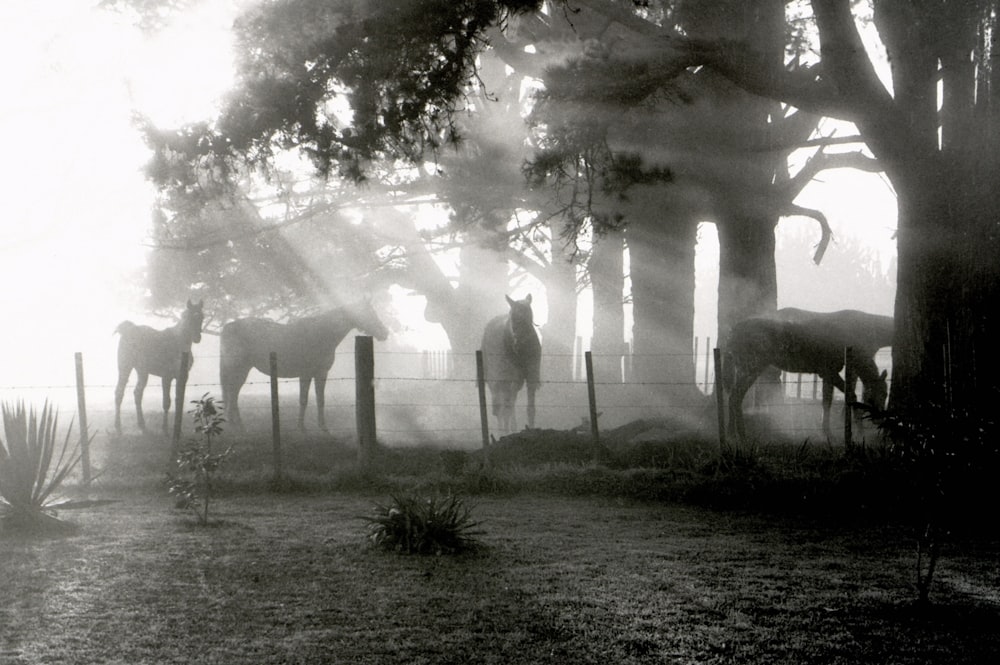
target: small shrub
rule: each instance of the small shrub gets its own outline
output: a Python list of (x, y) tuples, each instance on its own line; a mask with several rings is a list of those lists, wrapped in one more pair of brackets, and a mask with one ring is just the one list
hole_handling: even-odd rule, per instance
[(378, 504), (374, 505), (374, 515), (366, 518), (368, 539), (374, 546), (393, 551), (410, 554), (456, 554), (475, 547), (478, 523), (473, 521), (470, 510), (461, 499), (453, 495), (448, 495), (442, 498), (424, 498), (413, 495), (395, 495), (388, 505)]
[(71, 525), (55, 518), (55, 510), (58, 505), (51, 498), (80, 461), (79, 443), (70, 444), (71, 426), (67, 431), (61, 446), (57, 445), (58, 416), (47, 401), (38, 415), (33, 407), (29, 411), (22, 402), (15, 405), (3, 403), (2, 414), (6, 442), (0, 441), (0, 519), (5, 527), (32, 530), (67, 530)]
[(177, 507), (192, 511), (200, 524), (207, 524), (209, 520), (209, 512), (213, 489), (213, 479), (219, 467), (232, 453), (231, 446), (220, 453), (212, 453), (212, 439), (223, 432), (222, 425), (225, 421), (222, 405), (206, 393), (198, 400), (191, 401), (196, 406), (192, 411), (196, 432), (203, 436), (199, 439), (193, 439), (180, 451), (176, 460), (180, 475), (168, 475), (168, 491), (177, 498)]
[(1000, 468), (1000, 447), (997, 436), (997, 423), (989, 416), (983, 417), (973, 411), (946, 404), (927, 404), (920, 409), (907, 412), (887, 412), (878, 419), (879, 429), (890, 440), (889, 451), (899, 459), (912, 478), (916, 491), (916, 501), (924, 519), (917, 537), (916, 584), (919, 603), (926, 604), (943, 543), (955, 527), (960, 525), (966, 514), (978, 514), (977, 508), (992, 500), (991, 490), (996, 473)]

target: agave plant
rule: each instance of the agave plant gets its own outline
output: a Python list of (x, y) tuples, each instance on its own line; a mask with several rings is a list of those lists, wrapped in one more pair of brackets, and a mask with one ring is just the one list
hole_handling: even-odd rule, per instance
[(80, 461), (79, 442), (70, 443), (70, 426), (60, 447), (57, 440), (58, 417), (55, 409), (46, 401), (40, 413), (20, 402), (16, 404), (5, 403), (1, 406), (5, 439), (0, 441), (0, 524), (12, 527), (39, 528), (69, 526), (54, 516), (57, 505), (52, 496)]
[(475, 528), (479, 525), (472, 519), (471, 511), (460, 498), (453, 496), (424, 498), (412, 495), (408, 496), (393, 496), (390, 504), (375, 504), (373, 516), (366, 517), (369, 542), (377, 547), (410, 554), (454, 554), (476, 547), (476, 536), (482, 533)]

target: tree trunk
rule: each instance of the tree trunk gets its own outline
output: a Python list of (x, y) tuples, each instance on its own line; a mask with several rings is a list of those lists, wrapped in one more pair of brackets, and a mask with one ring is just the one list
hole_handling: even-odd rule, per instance
[(624, 237), (621, 231), (609, 231), (595, 240), (588, 265), (588, 269), (593, 295), (593, 334), (591, 344), (595, 376), (601, 382), (617, 383), (622, 381), (622, 365), (624, 341)]
[[(725, 353), (732, 327), (745, 318), (771, 314), (776, 311), (777, 295), (774, 231), (777, 219), (773, 216), (761, 214), (756, 216), (737, 215), (717, 221), (720, 252), (720, 268), (718, 306), (718, 345)], [(752, 389), (750, 399), (759, 404), (777, 404), (784, 400), (780, 386), (780, 371), (772, 367), (763, 371)]]
[(898, 283), (895, 309), (896, 329), (893, 350), (892, 408), (900, 413), (917, 412), (932, 406), (966, 408), (990, 419), (998, 397), (997, 310), (1000, 294), (1000, 273), (995, 259), (1000, 251), (1000, 231), (996, 223), (1000, 209), (994, 182), (985, 187), (992, 174), (978, 174), (968, 167), (943, 174), (932, 169), (914, 167), (907, 182), (913, 186), (897, 187), (900, 215), (898, 251)]
[(576, 334), (577, 301), (576, 284), (576, 262), (565, 249), (558, 237), (554, 236), (552, 259), (542, 275), (548, 313), (548, 319), (542, 330), (542, 381), (568, 381), (572, 380), (574, 342)]
[(510, 293), (509, 274), (510, 268), (503, 255), (470, 242), (463, 246), (460, 253), (459, 282), (455, 307), (450, 311), (451, 317), (447, 329), (452, 341), (453, 349), (457, 348), (474, 363), (474, 351), (480, 348), (483, 332), (488, 321), (498, 315), (505, 315), (510, 310), (504, 296)]
[(634, 381), (649, 385), (649, 392), (657, 394), (671, 403), (689, 405), (698, 392), (695, 386), (695, 368), (692, 350), (694, 309), (694, 252), (696, 240), (696, 224), (688, 219), (665, 220), (659, 214), (634, 219), (627, 231), (633, 300)]
[(720, 269), (718, 303), (718, 330), (720, 347), (724, 348), (728, 341), (729, 333), (735, 323), (748, 317), (772, 314), (776, 309), (777, 299), (776, 270), (774, 258), (776, 217), (762, 215), (758, 216), (735, 215), (717, 219), (720, 259)]

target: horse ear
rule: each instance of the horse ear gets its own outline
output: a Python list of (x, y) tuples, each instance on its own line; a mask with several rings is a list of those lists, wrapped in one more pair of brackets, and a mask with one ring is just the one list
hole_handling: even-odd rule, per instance
[(513, 307), (515, 303), (515, 301), (511, 299), (509, 295), (505, 295), (506, 301), (508, 302), (509, 306)]
[(526, 295), (525, 301), (529, 306), (532, 302), (532, 296), (530, 293)]

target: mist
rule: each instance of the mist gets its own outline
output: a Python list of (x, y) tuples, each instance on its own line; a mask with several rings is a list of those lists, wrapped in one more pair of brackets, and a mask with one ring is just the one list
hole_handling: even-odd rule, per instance
[[(176, 298), (157, 301), (153, 269), (155, 189), (142, 173), (152, 154), (133, 121), (137, 111), (168, 127), (210, 119), (232, 82), (231, 40), (226, 35), (233, 16), (228, 3), (206, 3), (198, 13), (179, 16), (177, 27), (150, 37), (118, 15), (63, 1), (57, 10), (27, 6), (4, 10), (3, 80), (8, 82), (1, 115), (10, 135), (3, 177), (6, 205), (0, 249), (0, 271), (8, 288), (1, 333), (5, 343), (0, 384), (3, 399), (55, 400), (67, 416), (75, 411), (74, 353), (83, 353), (89, 404), (97, 430), (106, 427), (115, 377), (116, 326), (125, 319), (162, 329), (174, 323), (186, 296), (205, 297), (209, 321), (203, 341), (196, 346), (188, 394), (218, 393), (219, 327), (250, 304), (212, 299), (212, 286), (185, 274)], [(554, 228), (517, 232), (525, 223), (526, 209), (505, 221), (522, 254), (512, 261), (510, 248), (482, 249), (474, 264), (463, 263), (461, 242), (488, 244), (492, 239), (452, 236), (455, 245), (428, 254), (449, 287), (467, 289), (467, 328), (461, 341), (446, 330), (426, 295), (427, 271), (399, 280), (374, 280), (379, 311), (393, 333), (388, 342), (376, 344), (380, 437), (397, 446), (421, 441), (474, 446), (479, 432), (473, 355), (486, 316), (505, 313), (504, 295), (534, 297), (535, 321), (542, 335), (545, 377), (539, 396), (539, 428), (570, 429), (588, 418), (581, 354), (591, 348), (595, 314), (592, 291), (578, 262), (560, 279), (537, 276), (559, 262), (579, 259)], [(800, 202), (825, 210), (835, 239), (821, 265), (812, 264), (810, 249), (819, 236), (809, 221), (786, 219), (777, 228), (778, 303), (823, 311), (847, 307), (888, 313), (893, 299), (894, 196), (877, 175), (839, 172), (807, 186)], [(668, 396), (654, 386), (623, 387), (634, 361), (623, 354), (620, 376), (597, 376), (602, 426), (615, 427), (635, 418), (669, 416), (696, 421), (702, 416), (699, 402)], [(717, 338), (718, 245), (711, 220), (703, 220), (694, 255), (694, 333), (701, 355)], [(366, 207), (362, 192), (354, 206), (343, 204), (338, 224), (357, 225), (352, 219), (402, 216), (419, 231), (447, 227), (449, 211), (434, 201), (448, 198), (439, 191), (420, 202), (390, 208)], [(347, 336), (331, 373), (327, 412), (334, 436), (353, 436), (353, 336)], [(343, 283), (321, 244), (344, 238), (302, 223), (282, 235), (291, 253), (331, 288)], [(630, 285), (626, 271), (623, 278), (621, 346), (633, 343)], [(512, 153), (514, 164), (524, 146), (503, 146), (509, 120), (493, 118), (491, 142)], [(703, 384), (704, 360), (694, 358), (694, 339), (670, 340), (670, 347), (691, 348), (690, 366)], [(246, 393), (251, 400), (266, 395), (266, 376), (253, 372)], [(159, 387), (153, 379), (143, 402), (151, 419), (159, 410)], [(877, 301), (871, 298), (871, 276), (847, 268), (863, 264), (882, 274)], [(283, 380), (280, 391), (295, 413), (297, 382)], [(452, 356), (431, 366), (429, 351)], [(131, 424), (131, 378), (124, 421)], [(165, 272), (183, 272), (168, 256)], [(523, 425), (523, 392), (517, 407)], [(574, 319), (557, 318), (573, 310)]]

